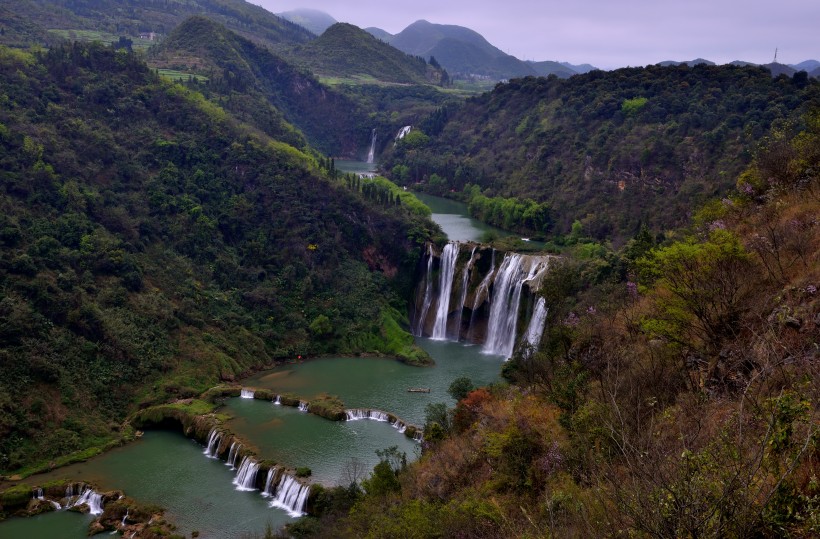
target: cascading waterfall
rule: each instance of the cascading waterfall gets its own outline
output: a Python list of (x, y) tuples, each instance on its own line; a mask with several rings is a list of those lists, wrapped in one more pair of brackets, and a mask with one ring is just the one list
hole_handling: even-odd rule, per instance
[(507, 359), (511, 356), (515, 345), (516, 329), (520, 299), (524, 283), (532, 280), (547, 267), (546, 263), (529, 260), (530, 266), (527, 270), (522, 254), (508, 253), (498, 270), (498, 275), (495, 279), (487, 331), (487, 339), (483, 348), (484, 353), (502, 355)]
[(33, 498), (35, 499), (42, 500), (44, 499), (44, 495), (43, 490), (42, 488), (38, 488), (33, 491)]
[(462, 272), (461, 291), (459, 302), (456, 312), (457, 316), (455, 326), (456, 335), (455, 333), (456, 340), (458, 340), (460, 335), (462, 321), (463, 311), (467, 296), (469, 275), (475, 261), (475, 254), (478, 246), (474, 245), (469, 259)]
[(291, 517), (299, 517), (305, 515), (304, 510), (308, 495), (310, 491), (310, 486), (299, 483), (293, 476), (283, 473), (277, 488), (275, 498), (270, 502), (270, 506), (286, 510)]
[(375, 150), (377, 137), (376, 134), (376, 130), (375, 127), (372, 131), (371, 143), (367, 159), (367, 164), (373, 164), (375, 160)]
[(275, 405), (281, 405), (281, 396), (279, 395), (277, 395), (274, 402)]
[(413, 436), (413, 441), (418, 443), (422, 443), (423, 441), (423, 432), (421, 431), (416, 431)]
[(548, 312), (545, 299), (541, 296), (536, 303), (530, 322), (522, 340), (526, 344), (532, 347), (533, 350), (537, 349), (540, 343), (543, 333)]
[(400, 420), (397, 419), (395, 422), (391, 423), (391, 426), (396, 429), (397, 429), (399, 433), (403, 433), (405, 432), (407, 427), (406, 427), (405, 423)]
[(433, 249), (432, 245), (428, 245), (428, 255), (425, 289), (425, 293), (422, 305), (422, 308), (417, 319), (416, 327), (414, 333), (415, 336), (422, 336), (426, 319), (432, 300), (432, 283), (433, 261)]
[(349, 409), (345, 411), (346, 413), (346, 418), (348, 421), (352, 421), (368, 419), (383, 422), (388, 422), (389, 420), (388, 414), (382, 411), (367, 409)]
[(242, 445), (235, 441), (231, 445), (229, 451), (228, 457), (225, 464), (233, 469), (236, 469), (235, 463), (238, 453), (238, 451), (241, 446)]
[(431, 337), (434, 340), (445, 340), (447, 331), (447, 323), (449, 311), (450, 300), (456, 263), (459, 252), (459, 244), (456, 242), (450, 242), (444, 247), (441, 257), (441, 263), (439, 281), (439, 297), (435, 320)]
[(239, 491), (250, 491), (255, 490), (255, 480), (260, 465), (253, 459), (245, 455), (242, 460), (233, 483)]
[(397, 134), (395, 138), (396, 142), (402, 139), (411, 131), (412, 127), (408, 125), (401, 128)]
[(89, 488), (85, 488), (81, 493), (77, 500), (73, 503), (68, 505), (67, 507), (76, 507), (85, 504), (87, 504), (89, 508), (89, 513), (93, 515), (99, 515), (103, 513), (102, 499), (102, 495)]
[(255, 394), (255, 390), (241, 389), (240, 397), (246, 399), (253, 399)]
[(272, 466), (268, 471), (266, 478), (265, 485), (262, 494), (263, 497), (270, 497), (274, 494), (271, 491), (272, 486), (272, 482), (275, 476), (276, 472), (276, 468)]
[(304, 412), (308, 412), (309, 405), (310, 404), (304, 401), (300, 401), (298, 407), (299, 411)]
[(487, 294), (491, 282), (495, 273), (495, 257), (496, 251), (492, 248), (491, 257), (491, 265), (489, 271), (479, 285), (476, 292), (471, 312), (471, 316), (467, 340), (472, 341), (474, 337), (473, 331), (476, 313), (478, 309), (485, 297), (490, 303), (492, 305), (490, 298)]
[(210, 458), (217, 458), (217, 453), (219, 445), (222, 437), (222, 433), (217, 431), (216, 428), (212, 428), (209, 434), (207, 445), (205, 450), (203, 453)]

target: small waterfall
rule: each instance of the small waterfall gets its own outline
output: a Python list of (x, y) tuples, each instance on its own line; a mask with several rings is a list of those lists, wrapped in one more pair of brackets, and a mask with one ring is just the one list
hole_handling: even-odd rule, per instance
[(281, 405), (281, 396), (279, 395), (277, 395), (274, 402), (275, 405)]
[(125, 515), (124, 515), (120, 524), (121, 527), (123, 527), (126, 525), (126, 521), (129, 515), (129, 511), (128, 507)]
[(241, 389), (240, 397), (246, 399), (252, 399), (254, 398), (255, 390)]
[(413, 436), (413, 441), (418, 443), (422, 443), (423, 441), (423, 432), (421, 431), (416, 431)]
[(403, 139), (411, 130), (412, 128), (413, 127), (408, 125), (401, 128), (398, 132), (395, 138), (396, 141)]
[(259, 465), (255, 460), (249, 457), (245, 456), (242, 460), (233, 483), (239, 491), (250, 491), (255, 490), (255, 481)]
[(432, 245), (428, 245), (428, 255), (425, 290), (425, 293), (421, 310), (418, 317), (414, 334), (416, 336), (422, 336), (428, 311), (432, 302), (432, 283), (433, 261), (433, 249)]
[(275, 498), (270, 502), (270, 506), (284, 509), (292, 517), (296, 517), (303, 516), (305, 506), (310, 489), (309, 485), (303, 485), (297, 481), (294, 477), (288, 474), (282, 474), (279, 484), (277, 488)]
[(230, 447), (228, 456), (227, 460), (225, 464), (233, 469), (237, 468), (236, 467), (236, 460), (238, 456), (238, 452), (242, 445), (235, 441), (233, 441)]
[(547, 266), (545, 261), (528, 256), (525, 264), (525, 256), (508, 252), (498, 271), (498, 275), (494, 282), (491, 307), (487, 331), (487, 339), (484, 346), (484, 353), (502, 355), (507, 359), (512, 355), (515, 342), (519, 306), (523, 285), (538, 276)]
[(102, 495), (89, 488), (85, 488), (81, 493), (77, 500), (73, 503), (68, 505), (67, 507), (76, 507), (86, 503), (89, 508), (89, 513), (93, 515), (99, 515), (103, 513), (102, 500)]
[(375, 161), (375, 149), (377, 137), (376, 134), (376, 130), (375, 127), (372, 131), (371, 143), (367, 159), (367, 163), (372, 165)]
[(220, 441), (222, 437), (222, 433), (217, 431), (215, 427), (210, 431), (206, 448), (203, 453), (210, 458), (217, 458), (217, 453)]
[(436, 316), (432, 333), (431, 338), (435, 340), (445, 340), (447, 331), (447, 322), (455, 268), (459, 252), (459, 244), (456, 242), (450, 242), (444, 247), (441, 257), (441, 263), (439, 279), (439, 295)]
[(388, 422), (389, 420), (388, 414), (382, 411), (366, 409), (350, 409), (345, 411), (347, 420), (352, 421), (368, 419), (383, 422)]
[(34, 499), (43, 500), (44, 498), (43, 488), (38, 488), (33, 490), (32, 498), (33, 497)]
[(272, 483), (276, 473), (276, 468), (272, 466), (268, 471), (266, 478), (264, 489), (262, 493), (262, 497), (270, 497), (274, 495), (271, 491)]
[(304, 401), (300, 401), (298, 407), (299, 410), (303, 412), (308, 412), (309, 404), (309, 403)]
[(397, 419), (396, 421), (391, 424), (392, 427), (398, 430), (399, 433), (403, 433), (405, 432), (407, 427), (406, 427), (405, 423), (400, 420)]
[(471, 316), (467, 338), (467, 340), (472, 342), (474, 337), (473, 332), (475, 318), (477, 310), (486, 297), (488, 301), (491, 299), (487, 294), (495, 272), (495, 249), (492, 249), (491, 256), (491, 265), (489, 271), (479, 285), (476, 292), (471, 312)]
[[(66, 488), (66, 492), (65, 497), (69, 499), (73, 497), (74, 493), (73, 484), (69, 484)], [(71, 503), (67, 504), (70, 505), (70, 504)]]
[(531, 346), (534, 352), (538, 347), (542, 337), (548, 312), (545, 299), (541, 296), (537, 302), (535, 307), (527, 329), (523, 337), (523, 342)]
[(469, 282), (469, 275), (475, 261), (475, 254), (478, 246), (474, 245), (469, 259), (463, 270), (462, 274), (461, 291), (459, 302), (456, 312), (457, 316), (455, 326), (456, 335), (455, 333), (456, 341), (460, 337), (464, 305), (465, 305)]

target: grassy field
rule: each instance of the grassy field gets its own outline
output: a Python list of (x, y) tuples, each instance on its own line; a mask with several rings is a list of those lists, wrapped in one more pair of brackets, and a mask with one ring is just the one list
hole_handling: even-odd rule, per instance
[(204, 76), (193, 73), (188, 73), (176, 70), (170, 69), (163, 69), (161, 68), (156, 70), (161, 77), (175, 81), (181, 80), (186, 81), (191, 77), (199, 82), (205, 82), (209, 79)]
[[(91, 30), (67, 29), (49, 29), (48, 32), (63, 39), (71, 41), (90, 42), (98, 41), (104, 43), (118, 42), (120, 36), (106, 32)], [(157, 42), (130, 36), (125, 36), (132, 40), (132, 48), (139, 50), (146, 50)]]

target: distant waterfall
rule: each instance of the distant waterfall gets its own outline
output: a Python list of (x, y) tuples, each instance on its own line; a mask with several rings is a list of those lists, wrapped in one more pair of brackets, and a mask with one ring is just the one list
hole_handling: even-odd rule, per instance
[(352, 421), (368, 419), (383, 422), (388, 422), (389, 420), (388, 414), (382, 411), (367, 409), (349, 409), (345, 411), (346, 413), (346, 418), (348, 421)]
[(262, 493), (262, 497), (270, 497), (274, 495), (271, 491), (273, 479), (275, 478), (277, 467), (269, 468), (266, 478), (264, 489)]
[(375, 161), (375, 150), (377, 137), (376, 134), (376, 130), (375, 127), (372, 131), (371, 143), (367, 159), (367, 164), (373, 164)]
[(89, 508), (89, 513), (93, 515), (99, 515), (103, 513), (103, 508), (102, 495), (89, 488), (85, 488), (76, 501), (67, 505), (67, 507), (77, 507), (84, 504), (87, 504)]
[(207, 445), (204, 454), (210, 458), (217, 458), (217, 453), (220, 441), (222, 437), (222, 433), (217, 431), (216, 428), (212, 428), (209, 434)]
[(416, 431), (413, 436), (413, 441), (417, 442), (418, 443), (422, 443), (423, 441), (423, 432), (421, 431)]
[(234, 441), (230, 447), (228, 456), (227, 460), (225, 464), (233, 469), (237, 468), (236, 467), (236, 459), (238, 455), (238, 451), (241, 445)]
[(532, 280), (542, 271), (546, 268), (546, 263), (528, 257), (527, 263), (522, 255), (508, 252), (498, 271), (498, 275), (494, 281), (486, 341), (483, 348), (484, 353), (502, 355), (506, 358), (511, 357), (515, 344), (517, 322), (520, 301), (523, 285)]
[(479, 307), (485, 298), (490, 299), (487, 295), (489, 288), (495, 273), (495, 257), (496, 253), (495, 249), (492, 249), (491, 254), (491, 265), (489, 271), (482, 280), (478, 287), (473, 301), (473, 305), (471, 311), (471, 318), (467, 337), (468, 341), (472, 341), (474, 337), (473, 333), (475, 325), (474, 325), (476, 313)]
[(304, 412), (308, 412), (309, 405), (310, 404), (304, 401), (300, 401), (298, 407), (299, 411)]
[(242, 398), (249, 399), (253, 399), (255, 394), (255, 390), (241, 389), (240, 397)]
[(459, 252), (459, 244), (456, 242), (450, 242), (444, 247), (441, 257), (441, 263), (439, 279), (439, 295), (436, 316), (432, 333), (431, 338), (435, 340), (445, 340), (447, 336), (447, 324), (455, 267)]
[(274, 499), (270, 502), (270, 506), (284, 509), (292, 517), (296, 517), (303, 516), (306, 503), (310, 488), (308, 485), (303, 485), (297, 481), (294, 477), (288, 474), (283, 474), (277, 487)]
[(457, 341), (459, 339), (461, 328), (463, 312), (468, 290), (469, 279), (469, 275), (475, 260), (475, 254), (477, 249), (477, 245), (474, 245), (469, 260), (465, 266), (462, 273), (461, 290), (458, 307), (457, 307), (456, 312), (457, 316), (455, 326), (455, 335)]
[(255, 490), (255, 480), (259, 465), (255, 460), (246, 456), (243, 458), (233, 483), (239, 491), (250, 491)]
[(395, 138), (396, 141), (403, 139), (411, 130), (412, 128), (413, 127), (408, 125), (401, 128), (398, 132)]
[(432, 284), (433, 262), (433, 248), (431, 244), (428, 248), (428, 254), (427, 269), (425, 277), (425, 292), (422, 305), (422, 308), (417, 318), (416, 327), (414, 333), (415, 336), (422, 336), (428, 311), (432, 302)]
[(397, 429), (399, 433), (404, 433), (406, 430), (406, 424), (402, 421), (397, 419), (395, 422), (391, 423), (391, 426), (396, 429)]
[(281, 405), (281, 396), (279, 395), (277, 395), (273, 404), (277, 405)]
[(545, 299), (542, 297), (538, 299), (527, 329), (523, 337), (522, 341), (531, 346), (534, 350), (538, 348), (542, 337), (548, 312)]

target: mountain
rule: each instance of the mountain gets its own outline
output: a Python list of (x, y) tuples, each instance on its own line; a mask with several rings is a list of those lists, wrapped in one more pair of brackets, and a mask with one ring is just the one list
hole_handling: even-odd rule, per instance
[(521, 211), (517, 219), (514, 199), (551, 205), (549, 234), (571, 234), (575, 221), (590, 237), (622, 240), (634, 234), (642, 222), (656, 232), (686, 223), (692, 205), (730, 190), (760, 139), (780, 122), (798, 122), (809, 108), (820, 105), (820, 82), (774, 79), (764, 67), (688, 66), (629, 68), (609, 72), (595, 71), (565, 79), (525, 78), (498, 85), (492, 92), (467, 100), (462, 106), (446, 108), (418, 127), (431, 139), (414, 145), (398, 144), (393, 154), (384, 159), (385, 169), (405, 172), (402, 182), (419, 182), (418, 188), (442, 195), (458, 193), (471, 204), (473, 215), (503, 228), (520, 230), (522, 234), (545, 233), (532, 227)]
[(389, 43), (393, 39), (394, 35), (386, 31), (379, 28), (373, 27), (369, 27), (364, 29), (364, 30), (372, 35), (378, 39), (387, 43)]
[(820, 61), (814, 60), (807, 60), (796, 64), (790, 64), (790, 68), (791, 67), (798, 71), (804, 71), (811, 72), (819, 68), (820, 68)]
[(207, 82), (196, 87), (207, 95), (220, 94), (225, 107), (239, 117), (261, 128), (270, 135), (300, 147), (297, 135), (289, 124), (296, 126), (307, 138), (311, 145), (328, 155), (355, 155), (359, 147), (366, 144), (372, 126), (364, 125), (367, 115), (355, 102), (335, 91), (320, 84), (316, 79), (260, 46), (206, 17), (192, 17), (181, 24), (159, 45), (152, 50), (149, 59), (152, 66), (187, 70), (207, 77)]
[(390, 44), (406, 53), (428, 59), (432, 56), (453, 76), (463, 76), (476, 75), (493, 78), (502, 79), (536, 74), (535, 70), (524, 62), (496, 48), (477, 32), (462, 26), (434, 24), (424, 20), (419, 20), (408, 26), (390, 40)]
[(442, 79), (442, 71), (428, 64), (422, 57), (409, 55), (377, 39), (365, 31), (353, 25), (345, 23), (337, 23), (329, 28), (318, 38), (308, 43), (294, 47), (287, 52), (287, 58), (320, 76), (371, 79), (385, 83), (404, 84), (440, 84)]
[(590, 64), (586, 64), (574, 65), (570, 63), (566, 62), (560, 62), (560, 64), (576, 72), (581, 74), (598, 69)]
[(776, 77), (780, 75), (785, 75), (790, 77), (795, 74), (797, 70), (787, 65), (775, 62), (761, 65), (771, 72), (772, 77)]
[(819, 67), (815, 69), (809, 74), (812, 77), (816, 78), (820, 78), (820, 67)]
[(552, 61), (544, 61), (540, 62), (528, 61), (527, 64), (531, 66), (536, 72), (540, 76), (556, 75), (560, 78), (567, 78), (578, 73), (578, 72), (560, 63)]
[(316, 37), (304, 28), (279, 17), (256, 5), (240, 0), (85, 0), (81, 1), (45, 0), (15, 0), (13, 18), (0, 17), (0, 43), (14, 44), (13, 40), (19, 40), (21, 23), (30, 29), (26, 31), (37, 44), (45, 35), (48, 43), (55, 43), (63, 39), (87, 41), (97, 40), (108, 41), (116, 40), (118, 36), (124, 36), (143, 44), (153, 43), (147, 40), (140, 40), (140, 34), (154, 33), (160, 39), (172, 31), (174, 27), (193, 15), (207, 16), (245, 37), (273, 48), (279, 48), (285, 45), (306, 42)]
[(303, 27), (315, 34), (320, 35), (328, 28), (338, 22), (330, 15), (322, 11), (311, 9), (298, 9), (276, 14), (278, 16)]
[(72, 44), (30, 54), (0, 47), (0, 87), (14, 97), (14, 106), (0, 109), (0, 226), (2, 299), (0, 311), (0, 473), (118, 439), (133, 431), (121, 425), (127, 413), (143, 405), (193, 396), (219, 382), (282, 358), (314, 354), (368, 352), (403, 353), (393, 345), (413, 343), (411, 335), (399, 329), (403, 315), (398, 311), (409, 292), (421, 247), (408, 239), (410, 227), (430, 228), (402, 206), (372, 204), (340, 181), (325, 176), (312, 157), (245, 124), (199, 94), (160, 79), (137, 55), (93, 44)]
[(665, 67), (672, 66), (686, 65), (692, 67), (703, 64), (712, 66), (716, 65), (715, 63), (702, 58), (698, 58), (694, 60), (681, 62), (677, 61), (662, 61), (657, 64)]

